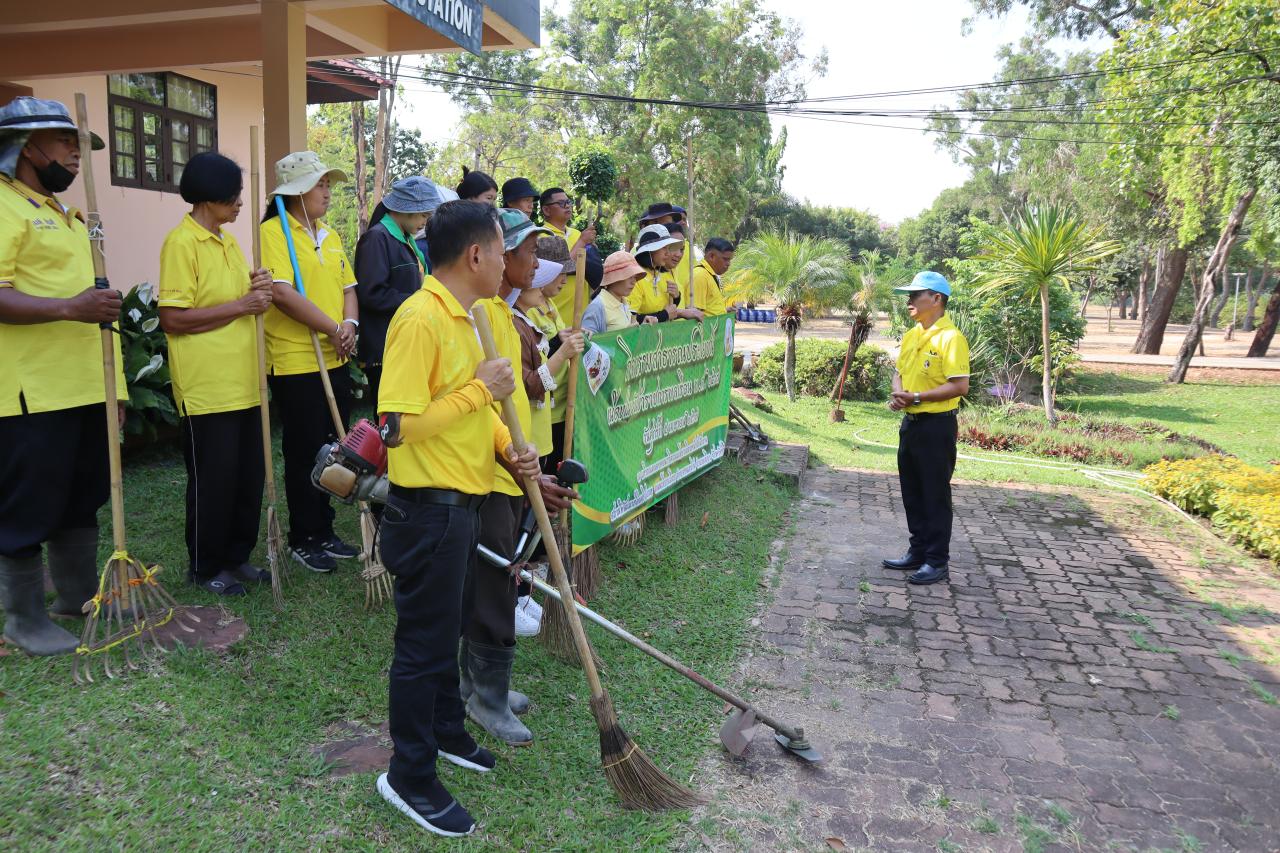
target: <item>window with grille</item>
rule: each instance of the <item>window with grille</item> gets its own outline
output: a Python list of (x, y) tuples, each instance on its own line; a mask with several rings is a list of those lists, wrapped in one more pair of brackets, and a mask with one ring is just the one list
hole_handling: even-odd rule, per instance
[(109, 75), (109, 91), (111, 172), (113, 185), (176, 192), (185, 165), (195, 153), (217, 149), (216, 86), (170, 72)]

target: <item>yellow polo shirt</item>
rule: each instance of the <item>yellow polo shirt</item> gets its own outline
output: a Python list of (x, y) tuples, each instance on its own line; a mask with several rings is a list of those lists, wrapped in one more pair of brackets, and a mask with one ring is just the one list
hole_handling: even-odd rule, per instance
[(664, 273), (652, 271), (639, 280), (626, 300), (632, 311), (639, 314), (655, 314), (665, 309), (671, 301), (667, 289), (667, 281), (664, 277)]
[[(259, 404), (255, 317), (245, 314), (219, 329), (195, 334), (167, 334), (173, 390), (180, 412), (188, 416), (242, 410)], [(160, 255), (159, 306), (184, 309), (215, 307), (241, 298), (248, 292), (250, 270), (234, 237), (225, 230), (218, 237), (187, 215), (166, 238)]]
[(693, 302), (692, 306), (702, 311), (708, 316), (719, 316), (727, 313), (727, 308), (719, 278), (705, 260), (695, 266), (692, 283), (692, 294)]
[[(338, 235), (328, 230), (322, 221), (316, 223), (317, 231), (314, 236), (290, 214), (286, 214), (290, 226), (306, 297), (338, 325), (343, 319), (345, 290), (356, 285), (354, 271)], [(274, 305), (264, 314), (268, 368), (275, 375), (307, 374), (318, 371), (309, 328), (289, 317)], [(262, 263), (272, 274), (274, 280), (296, 288), (287, 246), (279, 217), (273, 217), (260, 224)], [(339, 366), (347, 360), (340, 359), (324, 334), (319, 337), (328, 370)]]
[[(579, 285), (579, 280), (576, 272), (567, 277), (565, 285), (552, 301), (554, 305), (563, 317), (572, 317), (574, 295), (574, 291)], [(581, 232), (571, 226), (562, 231), (549, 223), (544, 222), (544, 226), (555, 235), (564, 239), (571, 254), (574, 246), (581, 236)], [(584, 294), (583, 309), (589, 300), (589, 294)]]
[[(969, 351), (967, 340), (944, 313), (927, 331), (918, 323), (903, 336), (896, 367), (904, 390), (910, 392), (925, 392), (943, 384), (949, 379), (970, 376)], [(931, 401), (906, 407), (905, 411), (912, 414), (950, 411), (959, 407), (959, 397), (944, 401)]]
[(431, 417), (429, 438), (389, 449), (389, 479), (402, 487), (450, 489), (473, 495), (487, 494), (492, 490), (497, 454), (511, 444), (510, 434), (492, 408), (493, 398), (482, 381), (475, 378), (475, 369), (485, 359), (472, 320), (454, 296), (433, 276), (427, 275), (422, 289), (410, 296), (394, 314), (388, 332), (378, 404), (381, 414), (389, 411)]
[[(534, 308), (529, 311), (527, 316), (549, 340), (556, 338), (560, 332), (568, 328), (554, 304), (549, 303), (544, 307)], [(564, 422), (567, 403), (569, 361), (566, 360), (552, 376), (557, 384), (557, 390), (551, 393), (550, 420), (551, 424)], [(539, 447), (540, 453), (544, 449)]]
[[(516, 377), (515, 390), (512, 396), (521, 428), (527, 441), (538, 444), (534, 435), (530, 404), (522, 378), (521, 369), (522, 347), (520, 337), (514, 325), (514, 314), (503, 298), (496, 296), (490, 299), (478, 300), (472, 310), (482, 309), (486, 311), (494, 336), (495, 346), (500, 357), (509, 359)], [(512, 496), (525, 494), (504, 466), (495, 465), (492, 491)], [(500, 418), (501, 402), (493, 402), (493, 410)], [(538, 446), (538, 455), (545, 455), (551, 449)]]
[(685, 308), (689, 307), (689, 260), (692, 250), (690, 243), (686, 238), (683, 242), (683, 253), (676, 267), (669, 271), (667, 275), (676, 282), (681, 296), (680, 307)]
[[(104, 403), (105, 397), (101, 330), (97, 324), (74, 321), (57, 321), (45, 323), (11, 324), (0, 322), (0, 417), (22, 415), (24, 400), (27, 412), (38, 413)], [(88, 232), (79, 212), (0, 174), (0, 288), (9, 288), (34, 297), (66, 299), (94, 286), (94, 273)], [(119, 401), (128, 400), (119, 337), (114, 334), (117, 394)]]

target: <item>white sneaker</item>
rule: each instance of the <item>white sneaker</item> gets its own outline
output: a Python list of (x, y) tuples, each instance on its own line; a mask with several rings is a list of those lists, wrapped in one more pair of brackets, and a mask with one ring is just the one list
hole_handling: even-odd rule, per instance
[(540, 616), (535, 618), (532, 612), (518, 604), (515, 610), (515, 636), (520, 637), (534, 637), (539, 634), (541, 621)]
[(518, 608), (524, 610), (531, 615), (537, 620), (541, 621), (543, 614), (543, 607), (529, 595), (518, 598)]

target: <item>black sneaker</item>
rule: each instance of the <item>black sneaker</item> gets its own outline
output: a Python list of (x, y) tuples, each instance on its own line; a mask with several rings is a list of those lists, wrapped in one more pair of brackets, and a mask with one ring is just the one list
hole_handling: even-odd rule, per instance
[(302, 564), (312, 571), (318, 573), (331, 573), (338, 567), (335, 561), (329, 554), (324, 547), (317, 543), (310, 542), (300, 545), (291, 547), (290, 552), (294, 560)]
[(357, 548), (344, 542), (334, 534), (327, 539), (317, 541), (316, 546), (321, 549), (330, 557), (340, 559), (350, 559), (358, 557), (362, 552)]
[(378, 777), (376, 785), (378, 793), (394, 807), (424, 829), (444, 837), (458, 837), (471, 834), (475, 828), (474, 819), (448, 792), (438, 779), (434, 779), (426, 793), (417, 795), (398, 792), (389, 781), (388, 774), (384, 773)]
[(455, 765), (483, 773), (487, 773), (496, 766), (496, 759), (491, 752), (477, 744), (469, 733), (465, 732), (460, 736), (447, 742), (440, 742), (438, 746), (439, 755)]

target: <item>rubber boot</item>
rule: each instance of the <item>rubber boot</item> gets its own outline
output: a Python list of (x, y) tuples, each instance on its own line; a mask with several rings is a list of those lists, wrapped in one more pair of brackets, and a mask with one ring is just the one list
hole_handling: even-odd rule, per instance
[(0, 600), (5, 612), (4, 639), (34, 656), (47, 656), (68, 654), (74, 651), (79, 643), (77, 637), (51, 622), (45, 608), (43, 569), (39, 556), (21, 559), (0, 556)]
[[(473, 690), (469, 658), (470, 641), (464, 637), (460, 644), (459, 673), (459, 688), (462, 701), (466, 703), (472, 694)], [(518, 691), (508, 689), (508, 704), (514, 714), (521, 715), (527, 713), (530, 707), (530, 701), (528, 696)]]
[(83, 616), (83, 605), (96, 594), (100, 577), (97, 563), (98, 527), (58, 530), (47, 543), (47, 562), (57, 595), (49, 610), (57, 616)]
[(473, 691), (466, 704), (468, 716), (496, 738), (514, 746), (526, 746), (532, 743), (533, 735), (511, 711), (508, 698), (508, 688), (515, 655), (515, 647), (506, 648), (471, 642), (468, 647)]

